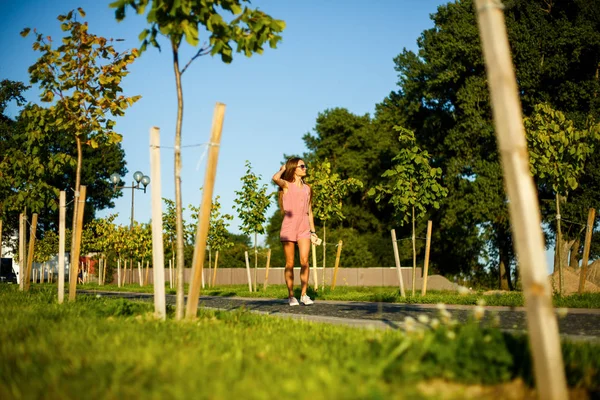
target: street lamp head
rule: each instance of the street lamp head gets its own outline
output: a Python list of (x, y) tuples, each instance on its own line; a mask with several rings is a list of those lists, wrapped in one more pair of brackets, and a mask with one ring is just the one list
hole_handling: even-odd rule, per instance
[(144, 187), (144, 188), (148, 186), (150, 182), (150, 177), (149, 177), (145, 175), (141, 178), (141, 182)]
[(116, 186), (121, 180), (121, 176), (119, 174), (115, 173), (114, 172), (111, 176), (110, 174), (110, 181)]
[(139, 184), (141, 181), (144, 175), (141, 171), (136, 171), (133, 176), (135, 181)]

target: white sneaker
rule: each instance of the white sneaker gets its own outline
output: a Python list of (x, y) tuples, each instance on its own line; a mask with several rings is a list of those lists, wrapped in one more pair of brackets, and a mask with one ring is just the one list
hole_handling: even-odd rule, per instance
[(300, 301), (303, 305), (308, 306), (306, 305), (311, 305), (315, 302), (307, 295), (303, 295), (302, 297), (301, 295)]
[(289, 306), (298, 306), (299, 304), (298, 300), (294, 297), (290, 297), (288, 300), (289, 304)]

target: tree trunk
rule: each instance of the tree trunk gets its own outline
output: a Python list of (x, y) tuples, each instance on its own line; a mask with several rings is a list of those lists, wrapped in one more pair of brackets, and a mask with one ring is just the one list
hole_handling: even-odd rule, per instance
[(580, 239), (578, 238), (573, 241), (573, 242), (569, 250), (569, 266), (574, 269), (580, 268), (579, 267), (580, 255), (579, 251), (581, 243)]
[(499, 248), (499, 282), (500, 290), (510, 290), (509, 284), (510, 266), (510, 261), (507, 256), (506, 252), (503, 248)]
[(181, 80), (181, 75), (178, 60), (178, 50), (179, 44), (172, 40), (173, 60), (178, 104), (175, 136), (174, 161), (175, 192), (176, 210), (176, 259), (177, 263), (176, 267), (177, 275), (176, 304), (176, 312), (175, 319), (180, 320), (184, 317), (184, 238), (182, 214), (183, 208), (182, 203), (181, 180), (181, 143), (183, 111), (183, 98)]

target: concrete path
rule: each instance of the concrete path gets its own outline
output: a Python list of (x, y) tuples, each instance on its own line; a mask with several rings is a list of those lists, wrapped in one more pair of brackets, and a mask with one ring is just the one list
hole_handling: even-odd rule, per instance
[[(228, 310), (244, 308), (250, 311), (274, 316), (318, 322), (341, 324), (360, 327), (395, 329), (403, 329), (405, 317), (413, 317), (416, 321), (421, 314), (430, 318), (439, 317), (439, 311), (436, 305), (424, 304), (420, 305), (410, 304), (337, 301), (318, 300), (311, 306), (290, 307), (285, 300), (274, 299), (206, 296), (201, 296), (199, 306), (213, 309)], [(565, 316), (562, 310), (557, 311), (559, 330), (562, 337), (574, 340), (600, 341), (600, 309), (568, 309)], [(525, 309), (521, 307), (505, 307), (485, 306), (484, 321), (491, 321), (497, 314), (500, 328), (507, 331), (527, 332)], [(125, 292), (80, 291), (78, 293), (135, 299), (141, 299), (149, 301), (153, 298), (152, 294)], [(475, 306), (445, 305), (455, 321), (466, 322), (473, 314)], [(167, 295), (167, 303), (175, 305), (175, 295)]]

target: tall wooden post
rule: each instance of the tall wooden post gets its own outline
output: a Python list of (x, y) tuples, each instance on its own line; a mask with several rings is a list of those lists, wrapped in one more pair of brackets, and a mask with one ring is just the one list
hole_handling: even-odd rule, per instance
[(166, 317), (166, 306), (165, 291), (164, 268), (163, 233), (162, 208), (160, 161), (160, 130), (157, 126), (150, 129), (150, 149), (151, 187), (152, 222), (152, 242), (153, 274), (155, 317), (164, 320)]
[(197, 314), (197, 310), (200, 292), (201, 280), (203, 273), (203, 269), (209, 226), (213, 192), (216, 175), (217, 165), (226, 104), (216, 103), (213, 118), (209, 147), (207, 165), (202, 192), (202, 199), (199, 216), (200, 218), (197, 228), (196, 238), (192, 268), (192, 276), (186, 308), (186, 319), (194, 319)]
[(338, 243), (338, 246), (336, 256), (334, 269), (332, 281), (331, 286), (331, 290), (334, 290), (336, 285), (338, 269), (339, 266), (343, 242), (341, 239)]
[(59, 241), (58, 264), (58, 303), (62, 304), (64, 300), (65, 267), (65, 242), (66, 220), (66, 192), (61, 190), (59, 198)]
[(536, 189), (529, 167), (529, 156), (526, 142), (516, 79), (512, 63), (501, 2), (497, 0), (476, 0), (475, 5), (490, 91), (496, 135), (503, 168), (515, 248), (520, 267), (525, 297), (529, 337), (539, 398), (551, 400), (568, 398), (564, 368), (556, 318), (552, 304), (550, 287), (548, 282), (545, 255), (545, 249)]
[(560, 205), (559, 196), (557, 192), (556, 197), (556, 218), (557, 228), (555, 244), (556, 262), (558, 266), (559, 276), (559, 292), (562, 296), (563, 292), (563, 280), (562, 257), (562, 235), (561, 224)]
[(401, 294), (402, 297), (406, 297), (404, 287), (403, 278), (401, 270), (401, 266), (399, 256), (397, 241), (396, 236), (395, 229), (391, 229), (391, 233), (395, 262), (396, 267), (399, 281), (399, 286)]
[(425, 255), (424, 265), (423, 280), (421, 295), (422, 296), (426, 295), (428, 275), (429, 260), (430, 250), (431, 237), (432, 227), (432, 222), (433, 221), (429, 220), (427, 226), (426, 244)]
[[(215, 254), (215, 258), (213, 271), (212, 282), (212, 287), (214, 287), (216, 283), (216, 279), (218, 264), (219, 254), (219, 250), (216, 250)], [(270, 255), (270, 251), (269, 249), (269, 253)]]
[(415, 296), (416, 288), (416, 245), (415, 222), (415, 216), (414, 205), (412, 208), (412, 243), (413, 257), (412, 280), (412, 294), (413, 298)]
[(21, 213), (19, 216), (19, 288), (22, 292), (24, 290), (26, 258), (26, 249), (25, 251), (26, 243), (26, 222), (27, 218), (25, 213)]
[(76, 297), (76, 289), (78, 273), (79, 263), (80, 249), (82, 230), (84, 212), (86, 197), (86, 186), (80, 184), (79, 192), (79, 196), (74, 198), (77, 203), (77, 212), (75, 228), (75, 232), (73, 232), (73, 252), (71, 255), (71, 261), (69, 275), (69, 301), (75, 301)]
[(271, 249), (269, 248), (267, 252), (267, 258), (265, 270), (265, 279), (263, 287), (264, 290), (266, 290), (268, 285), (268, 279), (270, 263), (271, 255)]
[(27, 267), (25, 275), (25, 285), (24, 290), (28, 291), (30, 287), (30, 282), (32, 266), (34, 254), (37, 225), (38, 214), (34, 213), (32, 216), (32, 222), (30, 232), (29, 247), (27, 257)]
[(595, 208), (590, 208), (589, 210), (587, 223), (586, 228), (586, 232), (582, 262), (580, 270), (580, 279), (578, 291), (580, 294), (583, 293), (587, 276), (587, 269), (588, 265), (591, 242), (595, 219)]
[[(311, 243), (311, 248), (312, 260), (313, 270), (314, 290), (318, 292), (318, 272), (317, 263), (316, 252), (316, 248), (315, 244)], [(324, 242), (323, 245), (325, 245)]]
[(248, 256), (248, 252), (246, 251), (244, 252), (245, 258), (246, 267), (247, 273), (247, 277), (249, 289), (249, 292), (252, 292), (252, 282), (250, 268)]

